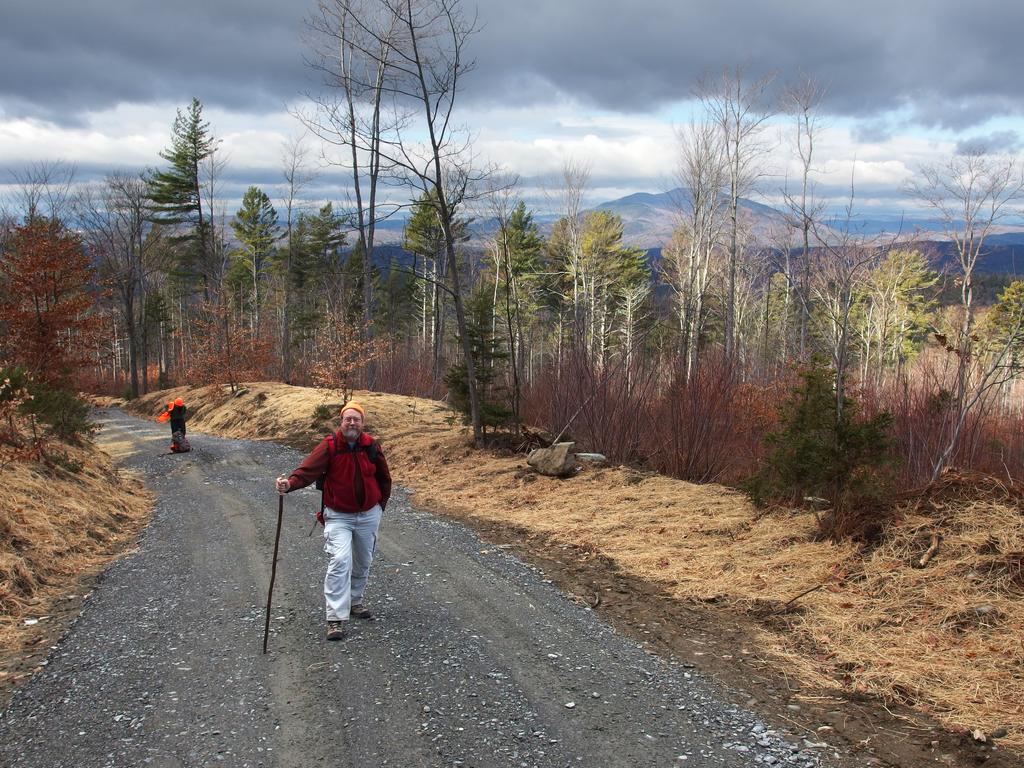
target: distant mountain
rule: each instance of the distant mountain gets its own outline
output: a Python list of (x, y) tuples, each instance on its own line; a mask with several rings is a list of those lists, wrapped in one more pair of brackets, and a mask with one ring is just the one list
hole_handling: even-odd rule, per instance
[[(986, 238), (986, 243), (991, 246), (998, 246), (1002, 247), (1009, 246), (1024, 246), (1024, 231), (1014, 231), (991, 235)], [(1024, 253), (1024, 248), (1021, 252)]]
[[(942, 222), (936, 219), (922, 218), (910, 218), (900, 214), (872, 214), (868, 215), (854, 215), (849, 222), (849, 232), (859, 235), (870, 236), (878, 235), (911, 236), (916, 232), (929, 233), (942, 231)], [(832, 221), (825, 222), (838, 228), (846, 228), (846, 222), (837, 217)]]
[[(601, 203), (593, 210), (607, 210), (620, 216), (624, 225), (624, 237), (628, 244), (645, 249), (658, 248), (666, 244), (683, 217), (692, 210), (692, 203), (687, 192), (680, 188), (660, 193), (635, 193), (616, 200)], [(760, 236), (784, 224), (784, 215), (774, 208), (741, 197), (739, 204), (741, 221)]]
[[(659, 248), (666, 244), (685, 213), (689, 212), (691, 205), (688, 194), (680, 188), (660, 193), (636, 193), (614, 200), (601, 203), (589, 210), (607, 210), (620, 216), (624, 226), (624, 238), (627, 244), (644, 249)], [(758, 235), (763, 235), (784, 223), (783, 214), (771, 207), (741, 197), (740, 212), (742, 221)], [(381, 243), (401, 244), (405, 218), (394, 217), (378, 226), (376, 240)], [(479, 219), (473, 223), (474, 240), (485, 240), (497, 230), (496, 223), (489, 219)], [(548, 234), (560, 215), (535, 213), (534, 220), (544, 234)]]
[[(622, 218), (626, 243), (644, 249), (652, 261), (660, 259), (660, 252), (683, 217), (690, 212), (691, 202), (685, 190), (678, 188), (659, 193), (639, 192), (599, 204), (590, 210), (611, 211)], [(859, 235), (872, 236), (898, 235), (901, 242), (929, 253), (934, 267), (955, 272), (956, 259), (952, 244), (942, 232), (942, 222), (924, 217), (909, 218), (903, 215), (882, 213), (853, 218), (849, 223), (850, 231)], [(1024, 271), (1024, 227), (1004, 227), (998, 233), (987, 236), (985, 251), (977, 266), (980, 273), (1014, 275)], [(741, 220), (762, 238), (785, 226), (785, 215), (775, 208), (741, 197), (740, 204)], [(375, 263), (384, 268), (393, 257), (408, 264), (412, 258), (401, 250), (405, 217), (394, 217), (378, 225), (377, 241), (381, 248), (375, 255)], [(473, 244), (482, 248), (497, 229), (494, 219), (479, 219), (473, 222)], [(545, 236), (561, 215), (535, 212), (534, 219)], [(824, 224), (836, 227), (836, 223), (826, 220)]]
[[(1007, 275), (1015, 278), (1024, 272), (1024, 233), (1008, 233), (1004, 235), (991, 235), (986, 239), (984, 247), (975, 267), (976, 275)], [(954, 244), (947, 239), (931, 239), (932, 233), (924, 233), (925, 239), (905, 242), (906, 246), (919, 249), (927, 256), (932, 268), (944, 273), (959, 274), (961, 270)]]

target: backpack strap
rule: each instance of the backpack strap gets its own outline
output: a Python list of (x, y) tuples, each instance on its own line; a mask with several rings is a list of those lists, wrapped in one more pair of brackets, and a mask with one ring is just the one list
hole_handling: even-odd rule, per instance
[(337, 452), (336, 447), (336, 441), (333, 433), (327, 436), (328, 446), (328, 457), (329, 455), (328, 465), (323, 474), (317, 479), (316, 486), (321, 492), (320, 509), (316, 516), (316, 520), (323, 526), (325, 523), (324, 515), (325, 505), (324, 499), (326, 480), (330, 467), (331, 461)]
[(375, 464), (377, 460), (379, 451), (379, 443), (375, 438), (370, 445), (364, 447), (365, 450), (370, 461)]
[[(336, 440), (333, 434), (326, 436), (328, 444), (328, 464), (324, 471), (316, 481), (316, 488), (322, 492), (330, 469), (330, 464), (337, 452)], [(324, 505), (321, 502), (321, 507)]]

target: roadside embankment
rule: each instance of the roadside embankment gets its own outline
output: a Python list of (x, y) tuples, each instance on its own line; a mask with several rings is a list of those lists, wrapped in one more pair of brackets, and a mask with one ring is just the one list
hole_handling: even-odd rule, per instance
[(5, 490), (0, 498), (0, 699), (36, 669), (52, 643), (76, 614), (89, 588), (89, 581), (113, 559), (131, 547), (151, 512), (151, 498), (138, 481), (115, 468), (110, 457), (93, 446), (51, 445), (47, 450), (58, 460), (40, 461), (8, 454), (0, 462), (0, 485)]

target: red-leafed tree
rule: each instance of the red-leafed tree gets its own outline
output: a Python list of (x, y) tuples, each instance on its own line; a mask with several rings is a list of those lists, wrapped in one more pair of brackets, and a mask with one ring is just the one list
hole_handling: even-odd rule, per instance
[(310, 369), (311, 379), (318, 386), (340, 390), (343, 401), (350, 400), (359, 381), (364, 377), (367, 369), (385, 355), (387, 348), (384, 339), (365, 340), (365, 330), (357, 323), (352, 323), (338, 315), (330, 315), (327, 319)]
[(90, 360), (100, 338), (100, 320), (90, 312), (96, 298), (89, 292), (94, 283), (93, 270), (79, 238), (50, 220), (36, 219), (14, 229), (0, 253), (0, 357), (4, 364), (23, 366), (34, 381), (47, 384), (67, 385)]
[(194, 320), (195, 338), (205, 340), (202, 344), (191, 350), (185, 368), (185, 378), (188, 383), (196, 387), (214, 384), (228, 385), (234, 393), (244, 380), (259, 380), (265, 376), (265, 371), (271, 367), (273, 358), (273, 343), (244, 325), (232, 314), (227, 306), (205, 303), (200, 306), (200, 315)]

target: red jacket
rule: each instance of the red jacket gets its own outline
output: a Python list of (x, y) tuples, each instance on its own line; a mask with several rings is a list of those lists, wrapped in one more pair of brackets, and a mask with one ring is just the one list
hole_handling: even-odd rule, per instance
[(376, 451), (376, 461), (371, 461), (366, 449), (375, 442), (369, 434), (362, 432), (353, 451), (340, 431), (333, 435), (334, 452), (331, 456), (331, 440), (325, 437), (289, 476), (289, 490), (295, 490), (312, 484), (327, 470), (327, 475), (324, 487), (324, 504), (332, 510), (355, 513), (368, 510), (379, 503), (383, 509), (390, 497), (392, 482), (387, 462), (378, 444)]

